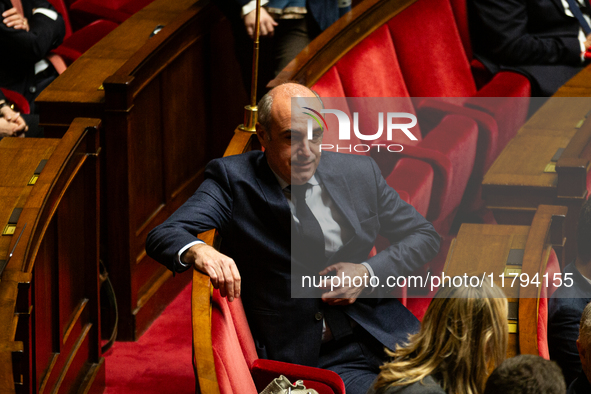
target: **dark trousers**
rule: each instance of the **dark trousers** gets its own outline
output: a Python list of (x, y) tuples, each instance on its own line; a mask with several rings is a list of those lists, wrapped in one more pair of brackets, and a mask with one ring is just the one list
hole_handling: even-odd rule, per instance
[(361, 327), (359, 326), (354, 328), (354, 333), (340, 340), (332, 340), (322, 345), (319, 361), (319, 368), (328, 369), (333, 371), (340, 375), (345, 384), (347, 394), (365, 394), (373, 383), (380, 371), (379, 367), (385, 362), (387, 358), (382, 344), (374, 338)]

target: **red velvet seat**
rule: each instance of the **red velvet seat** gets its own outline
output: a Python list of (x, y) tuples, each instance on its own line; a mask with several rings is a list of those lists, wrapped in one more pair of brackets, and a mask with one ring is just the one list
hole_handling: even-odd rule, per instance
[(344, 384), (339, 376), (333, 371), (269, 360), (258, 359), (255, 346), (242, 305), (241, 298), (229, 303), (226, 298), (221, 297), (218, 290), (214, 290), (212, 299), (211, 324), (212, 345), (217, 379), (221, 394), (241, 393), (248, 394), (255, 394), (261, 391), (275, 378), (284, 374), (292, 383), (302, 378), (306, 387), (315, 389), (321, 394), (345, 394)]
[[(441, 233), (447, 232), (458, 208), (472, 169), (476, 152), (477, 127), (474, 121), (465, 117), (453, 115), (443, 119), (434, 129), (423, 135), (419, 126), (413, 128), (413, 132), (418, 141), (411, 141), (402, 135), (395, 135), (392, 141), (386, 141), (385, 136), (378, 142), (387, 144), (400, 143), (405, 147), (402, 153), (372, 152), (384, 174), (389, 174), (400, 157), (411, 157), (430, 164), (434, 172), (433, 192), (428, 211), (427, 218), (434, 223), (436, 229)], [(390, 112), (404, 112), (415, 113), (414, 106), (410, 99), (398, 99), (409, 97), (398, 63), (396, 54), (387, 26), (382, 26), (353, 48), (344, 56), (318, 82), (313, 88), (318, 90), (319, 94), (342, 95), (346, 97), (379, 97), (386, 98), (370, 104), (366, 101), (356, 100), (349, 100), (350, 111), (360, 113), (360, 130), (366, 130), (365, 134), (377, 131), (377, 119), (363, 117), (363, 113)]]
[[(413, 206), (423, 216), (427, 217), (433, 185), (434, 172), (431, 166), (425, 162), (410, 158), (403, 158), (394, 163), (382, 173), (389, 185), (397, 191), (402, 199)], [(336, 68), (332, 67), (312, 88), (323, 98), (325, 107), (333, 109), (340, 109), (352, 119), (351, 112), (345, 99), (345, 94)], [(338, 141), (336, 117), (332, 116), (325, 116), (329, 131), (324, 133), (323, 143), (334, 146), (343, 145), (344, 141)], [(363, 142), (353, 133), (351, 139), (347, 144), (355, 145)], [(350, 152), (369, 156), (370, 152)]]
[(122, 23), (131, 16), (152, 2), (154, 0), (77, 0), (72, 3), (69, 10), (79, 18), (88, 21), (103, 19), (118, 23)]
[[(474, 168), (472, 187), (479, 190), (482, 177), (495, 159), (525, 121), (529, 105), (530, 87), (529, 81), (522, 75), (511, 72), (501, 72), (496, 75), (483, 87), (477, 89), (467, 53), (471, 53), (468, 37), (461, 37), (449, 0), (418, 0), (388, 22), (404, 79), (411, 97), (447, 97), (470, 98), (455, 102), (470, 108), (480, 111), (473, 116), (459, 109), (461, 115), (473, 117), (479, 124), (479, 137), (477, 158)], [(458, 18), (466, 17), (465, 12), (458, 0), (456, 10)], [(463, 23), (460, 30), (467, 35), (467, 20), (461, 19)], [(441, 114), (454, 113), (454, 109), (444, 106)], [(482, 202), (472, 202), (475, 210)], [(478, 191), (473, 190), (474, 198), (478, 198)]]
[[(469, 62), (474, 80), (478, 89), (480, 89), (493, 79), (493, 74), (488, 71), (484, 65), (479, 60), (474, 58), (471, 45), (468, 15), (467, 4), (467, 0), (450, 0), (456, 24), (463, 46), (466, 55)], [(499, 74), (516, 74), (507, 70), (506, 72), (502, 72)], [(522, 78), (518, 78), (522, 81), (518, 82), (525, 85), (526, 82)], [(529, 80), (526, 84), (529, 85)]]
[(25, 97), (18, 93), (4, 88), (0, 88), (6, 99), (10, 102), (14, 104), (14, 110), (23, 114), (30, 114), (30, 106), (28, 102)]
[(49, 0), (50, 2), (62, 16), (64, 20), (66, 28), (66, 33), (63, 43), (52, 52), (59, 54), (69, 65), (84, 53), (118, 26), (118, 24), (107, 20), (97, 20), (77, 31), (73, 32), (67, 8), (64, 0)]

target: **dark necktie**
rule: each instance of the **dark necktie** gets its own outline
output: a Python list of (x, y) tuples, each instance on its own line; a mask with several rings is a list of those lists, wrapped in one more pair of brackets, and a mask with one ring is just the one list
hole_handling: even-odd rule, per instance
[(300, 224), (300, 234), (302, 238), (303, 244), (306, 248), (310, 248), (310, 252), (320, 260), (325, 260), (325, 246), (324, 235), (321, 226), (306, 202), (305, 197), (309, 184), (305, 184), (303, 185), (291, 185), (291, 190), (292, 194), (296, 199), (296, 214)]
[(586, 35), (587, 35), (591, 34), (591, 27), (587, 21), (584, 17), (579, 5), (578, 1), (574, 0), (567, 0), (569, 7), (571, 11), (574, 16), (578, 21)]
[[(296, 199), (296, 211), (297, 217), (300, 223), (300, 233), (303, 243), (302, 247), (307, 248), (311, 256), (318, 256), (312, 260), (320, 262), (323, 268), (326, 263), (324, 235), (318, 221), (305, 201), (306, 192), (310, 184), (306, 184), (302, 185), (291, 185), (288, 189)], [(332, 307), (324, 306), (324, 317), (329, 327), (334, 338), (338, 340), (352, 334), (353, 332), (348, 318), (344, 312), (338, 307)]]

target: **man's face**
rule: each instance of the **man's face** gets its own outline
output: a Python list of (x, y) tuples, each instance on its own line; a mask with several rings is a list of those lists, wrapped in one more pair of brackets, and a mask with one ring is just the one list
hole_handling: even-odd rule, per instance
[(270, 132), (259, 133), (261, 142), (265, 149), (267, 159), (271, 169), (285, 181), (291, 184), (299, 185), (304, 184), (313, 176), (318, 166), (321, 156), (320, 145), (322, 141), (322, 131), (316, 123), (313, 131), (313, 140), (308, 140), (307, 131), (308, 119), (312, 119), (303, 112), (310, 112), (301, 107), (310, 106), (312, 102), (317, 102), (315, 110), (320, 110), (320, 105), (317, 99), (312, 100), (308, 99), (303, 103), (294, 104), (294, 113), (292, 114), (290, 97), (278, 95), (274, 99), (271, 112), (272, 122), (272, 127)]

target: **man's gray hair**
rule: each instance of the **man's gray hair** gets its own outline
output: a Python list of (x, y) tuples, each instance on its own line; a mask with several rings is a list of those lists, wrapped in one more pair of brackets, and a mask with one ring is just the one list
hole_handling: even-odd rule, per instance
[[(261, 99), (258, 104), (258, 121), (267, 132), (268, 137), (270, 138), (270, 136), (272, 125), (272, 119), (271, 114), (273, 102), (273, 90), (264, 95)], [(311, 89), (306, 87), (303, 85), (296, 84), (293, 88), (288, 89), (286, 93), (293, 97), (297, 97), (300, 92), (299, 91), (298, 87), (304, 87), (311, 91), (319, 100), (322, 108), (325, 108), (321, 98), (318, 93)], [(289, 83), (293, 84), (293, 82), (285, 82)]]
[(269, 134), (271, 130), (271, 113), (273, 101), (273, 97), (270, 91), (262, 97), (258, 104), (258, 121)]
[(580, 323), (579, 336), (579, 340), (582, 346), (588, 350), (591, 345), (591, 302), (585, 308), (582, 315)]

